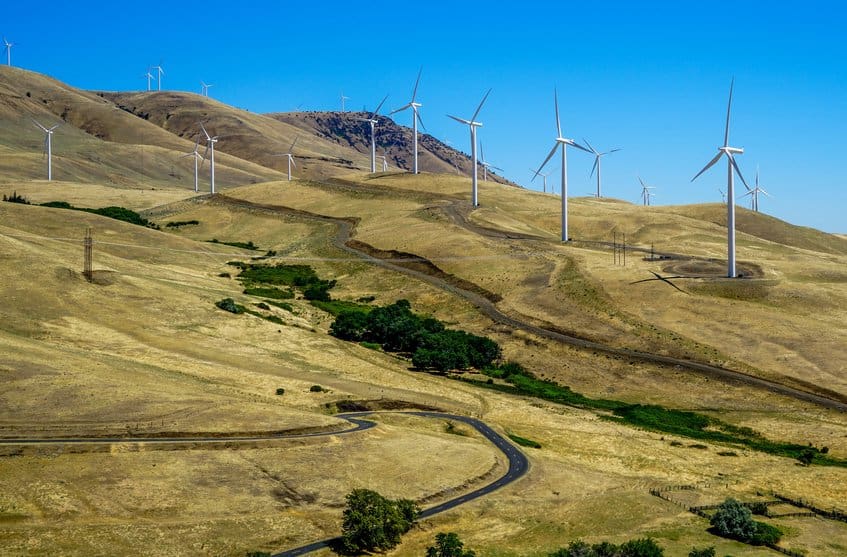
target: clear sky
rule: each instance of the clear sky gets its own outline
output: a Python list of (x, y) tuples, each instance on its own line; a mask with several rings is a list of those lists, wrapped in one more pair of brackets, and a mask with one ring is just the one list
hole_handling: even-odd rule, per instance
[[(146, 89), (145, 68), (162, 63), (164, 88), (199, 92), (201, 80), (214, 84), (209, 95), (229, 104), (257, 112), (301, 110), (339, 110), (342, 89), (349, 109), (373, 108), (386, 93), (389, 110), (408, 103), (417, 70), (424, 66), (418, 98), (427, 132), (469, 153), (468, 128), (446, 118), (447, 113), (469, 118), (487, 88), (494, 88), (478, 119), (485, 123), (478, 133), (488, 161), (504, 169), (503, 175), (524, 186), (541, 189), (540, 179), (530, 183), (530, 168), (540, 165), (554, 142), (553, 87), (558, 87), (564, 135), (580, 141), (585, 138), (601, 151), (619, 147), (623, 150), (603, 159), (603, 195), (637, 202), (639, 195), (638, 175), (656, 188), (656, 204), (718, 202), (727, 182), (724, 162), (691, 183), (691, 178), (708, 162), (722, 143), (728, 87), (735, 76), (731, 145), (745, 148), (738, 163), (751, 186), (759, 165), (761, 184), (774, 198), (760, 198), (760, 210), (791, 222), (847, 234), (847, 173), (844, 154), (847, 119), (847, 3), (835, 1), (780, 2), (776, 1), (690, 2), (686, 1), (522, 2), (218, 2), (6, 2), (0, 13), (0, 33), (12, 42), (12, 64), (43, 73), (84, 89), (135, 90)], [(571, 149), (568, 159), (570, 195), (586, 195), (596, 187), (589, 178), (593, 157)], [(409, 112), (395, 115), (399, 125), (410, 125)]]

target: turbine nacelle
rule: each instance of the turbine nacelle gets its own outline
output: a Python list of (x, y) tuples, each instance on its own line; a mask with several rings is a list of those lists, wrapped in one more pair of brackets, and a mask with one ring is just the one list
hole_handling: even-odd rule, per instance
[(726, 146), (727, 147), (721, 147), (717, 150), (722, 151), (727, 153), (728, 154), (741, 154), (745, 153), (743, 148), (738, 148)]

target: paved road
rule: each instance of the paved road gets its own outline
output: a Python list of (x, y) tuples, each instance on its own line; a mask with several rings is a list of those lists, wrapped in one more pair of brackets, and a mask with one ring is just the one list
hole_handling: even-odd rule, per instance
[[(445, 419), (463, 422), (474, 428), (506, 456), (508, 460), (508, 469), (506, 473), (495, 481), (475, 490), (440, 504), (424, 509), (419, 516), (424, 519), (449, 510), (490, 493), (516, 480), (525, 474), (528, 469), (528, 460), (525, 455), (506, 439), (482, 421), (469, 417), (437, 412), (421, 411), (404, 413), (428, 418)], [(340, 543), (341, 537), (333, 537), (274, 554), (273, 557), (290, 557), (302, 555)], [(353, 421), (359, 416), (369, 415), (375, 412), (341, 414), (337, 416)]]

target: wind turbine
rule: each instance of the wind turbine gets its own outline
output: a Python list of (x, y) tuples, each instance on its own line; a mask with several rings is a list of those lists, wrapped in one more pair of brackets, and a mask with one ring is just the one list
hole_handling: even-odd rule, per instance
[(724, 204), (726, 204), (726, 195), (723, 191), (723, 190), (720, 189), (718, 190), (721, 195), (723, 205)]
[(655, 195), (648, 190), (655, 189), (653, 186), (646, 185), (639, 175), (638, 179), (642, 187), (642, 191), (641, 194), (643, 205), (648, 206), (650, 205), (650, 198)]
[(203, 157), (204, 159), (208, 158), (210, 162), (210, 193), (215, 195), (215, 171), (214, 148), (215, 143), (219, 140), (219, 136), (210, 136), (210, 135), (201, 122), (200, 126), (206, 138), (207, 144), (206, 151)]
[(375, 137), (375, 125), (379, 122), (376, 118), (381, 108), (389, 96), (387, 94), (368, 118), (359, 118), (356, 120), (368, 122), (370, 126), (371, 150), (371, 173), (375, 173), (376, 171)]
[(468, 125), (470, 130), (471, 151), (472, 161), (472, 203), (473, 207), (478, 207), (478, 178), (476, 128), (482, 126), (482, 122), (477, 122), (476, 119), (484, 103), (491, 91), (490, 88), (484, 96), (472, 117), (468, 120), (463, 119), (450, 115), (448, 117), (460, 123)]
[(382, 172), (386, 172), (388, 170), (388, 166), (387, 159), (385, 155), (380, 155), (382, 156), (376, 157), (381, 159), (382, 161)]
[(758, 199), (759, 193), (762, 193), (769, 197), (772, 197), (767, 191), (760, 187), (759, 182), (759, 171), (757, 167), (755, 182), (755, 187), (747, 192), (744, 196), (751, 195), (751, 209), (755, 212), (759, 212)]
[(36, 120), (32, 119), (36, 126), (45, 132), (45, 148), (47, 156), (47, 167), (48, 181), (52, 181), (52, 137), (54, 130), (62, 124), (57, 124), (49, 128), (44, 126)]
[(154, 76), (150, 73), (151, 68), (153, 67), (148, 67), (145, 74), (143, 76), (147, 81), (147, 92), (151, 91), (151, 80), (152, 80)]
[(483, 169), (483, 181), (487, 181), (487, 174), (489, 168), (503, 172), (504, 170), (491, 164), (486, 161), (484, 155), (482, 142), (480, 140), (480, 164)]
[(596, 169), (597, 175), (597, 186), (596, 197), (601, 199), (601, 157), (621, 150), (619, 147), (602, 153), (593, 148), (586, 138), (584, 138), (584, 142), (595, 156), (595, 162), (590, 173), (589, 178), (593, 175)]
[(542, 173), (530, 168), (531, 172), (534, 174), (533, 179), (538, 176), (541, 176), (543, 179), (543, 193), (546, 193), (547, 179), (550, 173)]
[(204, 160), (203, 156), (199, 154), (198, 150), (200, 138), (196, 139), (194, 150), (191, 152), (182, 156), (181, 158), (193, 157), (194, 161), (194, 191), (197, 192), (199, 191), (198, 180), (198, 158), (200, 161)]
[(392, 114), (411, 108), (413, 112), (413, 173), (418, 175), (418, 123), (420, 122), (421, 127), (425, 128), (421, 119), (418, 111), (422, 104), (415, 101), (422, 70), (422, 66), (419, 71), (413, 91), (412, 97), (410, 102), (404, 106), (389, 113)]
[(201, 85), (201, 92), (202, 96), (207, 97), (208, 97), (208, 90), (209, 88), (215, 86), (212, 84), (207, 84), (203, 81), (202, 80), (200, 81)]
[(729, 146), (730, 117), (734, 78), (733, 78), (730, 88), (725, 130), (724, 145), (718, 148), (718, 154), (691, 180), (693, 181), (711, 167), (718, 162), (721, 157), (727, 156), (727, 225), (728, 235), (727, 240), (728, 262), (727, 277), (732, 278), (736, 277), (736, 260), (735, 253), (736, 249), (735, 232), (735, 212), (734, 173), (738, 175), (742, 182), (748, 190), (750, 189), (743, 177), (734, 158), (734, 154), (743, 154), (743, 148), (737, 148)]
[(161, 63), (160, 61), (160, 65), (154, 66), (151, 68), (157, 70), (157, 91), (161, 91), (161, 78), (164, 73), (165, 73), (162, 67), (161, 68)]
[(561, 195), (562, 199), (561, 238), (563, 242), (568, 241), (568, 221), (567, 198), (567, 171), (566, 148), (569, 145), (590, 153), (591, 151), (578, 144), (572, 139), (564, 138), (562, 134), (558, 107), (557, 92), (554, 88), (554, 101), (557, 131), (556, 142), (547, 157), (536, 172), (537, 176), (547, 163), (554, 155), (558, 149), (561, 149), (562, 163), (561, 173), (562, 185)]
[(295, 138), (287, 153), (276, 155), (274, 156), (280, 156), (287, 157), (287, 161), (288, 163), (287, 167), (288, 177), (288, 181), (292, 181), (292, 166), (296, 166), (293, 157), (293, 150), (299, 137), (300, 136), (295, 136)]
[(349, 100), (349, 97), (345, 96), (342, 91), (340, 95), (341, 105), (341, 112), (344, 113), (345, 111), (345, 100)]
[(5, 51), (6, 49), (7, 65), (11, 67), (11, 47), (14, 46), (14, 43), (10, 43), (4, 36), (3, 40)]

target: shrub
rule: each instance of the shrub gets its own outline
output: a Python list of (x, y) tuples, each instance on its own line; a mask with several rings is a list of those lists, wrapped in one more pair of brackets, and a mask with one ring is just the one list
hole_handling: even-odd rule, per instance
[(254, 304), (259, 308), (267, 311), (270, 310), (270, 306), (267, 304), (263, 302), (261, 302)]
[(173, 221), (169, 222), (164, 226), (167, 228), (176, 228), (184, 226), (193, 225), (198, 225), (200, 224), (198, 220), (189, 220), (187, 221)]
[(809, 466), (813, 461), (815, 457), (815, 450), (808, 448), (810, 449), (804, 449), (797, 457), (798, 461), (805, 466)]
[(516, 435), (511, 433), (507, 433), (508, 437), (517, 444), (521, 446), (538, 449), (543, 448), (541, 444), (535, 441)]
[(693, 548), (689, 553), (688, 557), (715, 557), (716, 555), (715, 548), (712, 546), (704, 548)]
[(757, 527), (750, 510), (740, 502), (732, 498), (727, 498), (718, 508), (714, 515), (710, 518), (710, 523), (718, 535), (729, 538), (741, 541), (746, 542), (752, 539), (756, 533)]
[(764, 502), (758, 501), (760, 502), (754, 502), (747, 505), (750, 510), (752, 514), (763, 516), (768, 516), (768, 506)]
[(30, 201), (26, 198), (24, 196), (20, 195), (15, 191), (12, 195), (8, 196), (4, 194), (2, 198), (2, 201), (14, 203), (26, 204), (30, 204)]
[(231, 278), (231, 274), (227, 272), (222, 272), (218, 274), (219, 277), (224, 278)]
[(231, 298), (226, 298), (214, 303), (217, 307), (223, 310), (231, 313), (238, 314), (242, 313), (246, 310), (244, 307), (238, 304)]
[(347, 505), (343, 513), (342, 535), (341, 544), (345, 551), (352, 553), (360, 553), (365, 551), (386, 550), (395, 547), (400, 541), (401, 536), (409, 530), (420, 513), (414, 502), (406, 500), (392, 501), (371, 490), (357, 488), (346, 496)]
[(327, 302), (331, 300), (329, 290), (336, 285), (336, 280), (321, 280), (308, 284), (303, 290), (303, 297), (307, 300), (311, 300)]
[(475, 557), (475, 552), (471, 550), (467, 550), (463, 549), (464, 544), (459, 538), (457, 534), (451, 532), (449, 533), (437, 533), (435, 539), (435, 545), (428, 548), (426, 552), (426, 557)]
[(277, 396), (278, 395), (284, 395), (285, 391), (285, 389), (281, 387), (278, 387), (275, 392)]
[(264, 287), (248, 286), (243, 291), (244, 294), (261, 297), (276, 299), (293, 299), (295, 295), (291, 289), (283, 290), (272, 287)]
[(747, 541), (753, 545), (776, 545), (780, 540), (782, 533), (780, 529), (772, 525), (763, 522), (755, 521), (755, 532), (751, 539)]
[(549, 554), (549, 557), (663, 557), (663, 550), (651, 537), (627, 541), (619, 546), (609, 542), (604, 542), (592, 545), (580, 540), (572, 541), (567, 548), (561, 548), (555, 552)]
[(312, 385), (309, 390), (311, 392), (324, 392), (325, 390), (322, 386), (318, 385)]
[(334, 322), (330, 325), (329, 332), (332, 335), (340, 339), (356, 342), (363, 340), (367, 331), (368, 317), (366, 314), (360, 311), (344, 311), (336, 317)]

